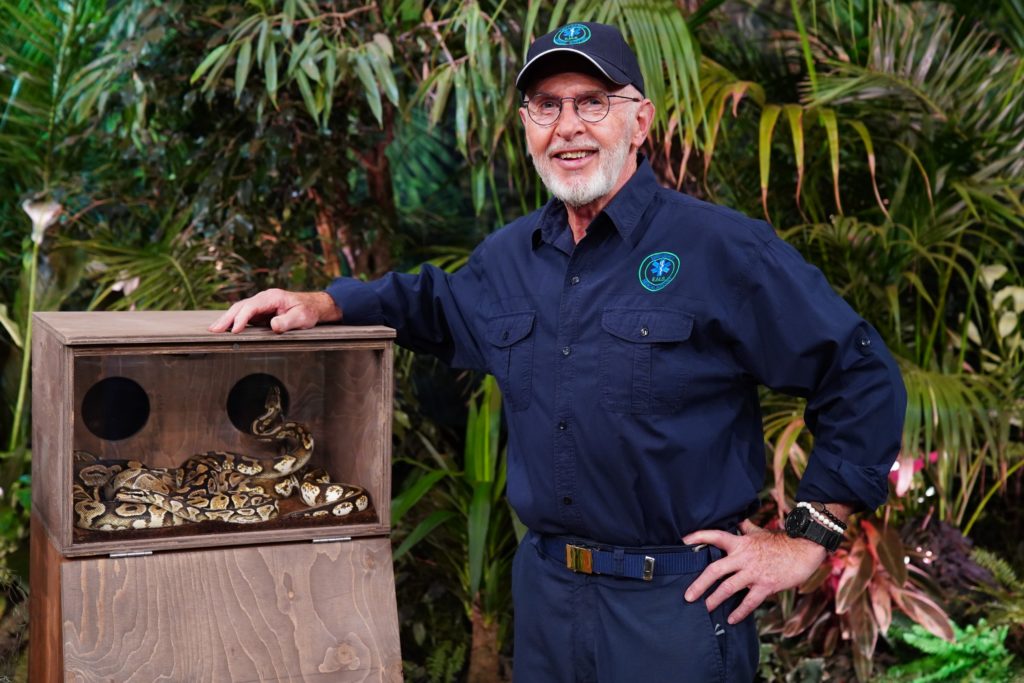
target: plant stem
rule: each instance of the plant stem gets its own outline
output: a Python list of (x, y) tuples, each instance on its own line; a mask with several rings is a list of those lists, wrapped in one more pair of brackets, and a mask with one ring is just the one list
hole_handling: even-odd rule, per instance
[(22, 365), (19, 386), (8, 451), (13, 451), (18, 443), (22, 432), (21, 424), (27, 392), (30, 370), (32, 334), (32, 318), (34, 311), (40, 243), (34, 241), (29, 277), (29, 291), (24, 339), (22, 350)]

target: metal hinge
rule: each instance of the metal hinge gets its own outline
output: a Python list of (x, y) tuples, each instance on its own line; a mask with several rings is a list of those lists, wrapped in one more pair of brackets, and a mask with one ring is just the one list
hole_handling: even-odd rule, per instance
[(344, 542), (353, 540), (351, 536), (345, 536), (343, 537), (334, 537), (315, 539), (311, 540), (313, 544), (321, 543)]
[(118, 558), (139, 557), (152, 555), (152, 551), (139, 551), (135, 552), (110, 553), (108, 558), (114, 559)]

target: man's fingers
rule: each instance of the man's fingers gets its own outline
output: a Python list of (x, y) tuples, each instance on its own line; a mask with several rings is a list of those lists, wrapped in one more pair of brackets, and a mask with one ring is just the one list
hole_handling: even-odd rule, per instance
[(233, 322), (231, 329), (231, 333), (238, 333), (244, 330), (254, 316), (265, 311), (263, 306), (254, 302), (255, 297), (241, 302), (242, 305), (236, 313)]
[(684, 596), (687, 601), (692, 602), (696, 600), (706, 592), (712, 585), (723, 577), (740, 569), (740, 563), (729, 555), (708, 565), (686, 590)]
[(272, 330), (276, 333), (282, 333), (290, 330), (301, 329), (308, 329), (315, 326), (317, 322), (317, 316), (308, 306), (302, 305), (297, 305), (288, 309), (279, 315), (271, 319), (270, 324)]
[(232, 324), (234, 320), (234, 317), (241, 302), (238, 302), (234, 304), (226, 311), (213, 323), (208, 328), (209, 331), (218, 333), (226, 331)]
[(684, 543), (691, 545), (708, 544), (716, 546), (727, 553), (731, 553), (740, 541), (740, 537), (723, 531), (715, 530), (704, 530), (690, 533), (682, 539)]
[(754, 586), (747, 594), (739, 606), (728, 615), (727, 622), (731, 625), (736, 624), (748, 617), (771, 593), (760, 589)]
[(717, 588), (706, 600), (706, 605), (709, 612), (714, 610), (734, 594), (750, 586), (750, 582), (744, 579), (742, 573), (737, 573), (720, 584)]

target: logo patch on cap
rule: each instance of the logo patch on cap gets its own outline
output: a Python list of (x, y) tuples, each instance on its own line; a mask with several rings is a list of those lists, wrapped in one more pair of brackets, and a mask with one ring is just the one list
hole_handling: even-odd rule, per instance
[(591, 31), (586, 25), (577, 23), (567, 25), (561, 28), (553, 38), (553, 42), (557, 45), (577, 45), (587, 42), (591, 37)]
[(679, 269), (680, 263), (678, 256), (670, 252), (657, 252), (646, 257), (639, 266), (638, 275), (641, 285), (649, 291), (656, 292), (662, 289), (674, 280)]

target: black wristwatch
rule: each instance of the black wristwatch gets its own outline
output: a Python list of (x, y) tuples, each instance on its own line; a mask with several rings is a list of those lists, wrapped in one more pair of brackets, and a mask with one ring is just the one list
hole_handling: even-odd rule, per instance
[(830, 553), (835, 551), (842, 541), (844, 535), (825, 526), (816, 520), (810, 510), (805, 507), (795, 507), (785, 518), (785, 529), (788, 536), (792, 538), (805, 538), (821, 545)]

